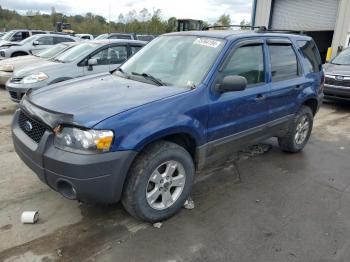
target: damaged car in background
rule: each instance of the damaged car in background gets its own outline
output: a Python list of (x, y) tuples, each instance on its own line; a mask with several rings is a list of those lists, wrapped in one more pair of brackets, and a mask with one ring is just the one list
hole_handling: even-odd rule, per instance
[(45, 60), (53, 57), (67, 50), (77, 44), (76, 42), (63, 42), (63, 43), (55, 45), (31, 55), (22, 56), (11, 58), (4, 60), (0, 60), (0, 86), (5, 86), (6, 82), (10, 79), (14, 71), (26, 66), (34, 64), (38, 66), (41, 62), (45, 62)]
[(19, 102), (25, 93), (30, 89), (34, 90), (49, 85), (83, 76), (94, 74), (107, 72), (116, 69), (122, 63), (144, 46), (146, 43), (141, 41), (131, 40), (91, 40), (93, 41), (83, 42), (58, 55), (57, 55), (38, 64), (30, 65), (21, 68), (15, 71), (10, 79), (6, 84), (6, 87), (9, 92), (11, 99), (15, 102)]

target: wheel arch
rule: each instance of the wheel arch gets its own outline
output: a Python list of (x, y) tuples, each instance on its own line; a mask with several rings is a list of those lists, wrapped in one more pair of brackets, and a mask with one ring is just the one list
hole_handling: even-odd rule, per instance
[(319, 104), (318, 106), (318, 102), (319, 103), (317, 99), (313, 98), (308, 98), (308, 99), (304, 101), (302, 105), (304, 106), (308, 106), (312, 110), (314, 117), (318, 109)]

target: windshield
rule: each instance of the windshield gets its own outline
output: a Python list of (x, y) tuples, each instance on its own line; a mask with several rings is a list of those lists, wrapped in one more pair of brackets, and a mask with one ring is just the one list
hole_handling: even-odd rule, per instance
[(167, 85), (186, 87), (194, 87), (198, 86), (216, 59), (223, 46), (225, 41), (220, 39), (191, 36), (161, 36), (152, 41), (137, 53), (121, 66), (121, 71), (131, 76), (146, 74), (150, 75), (163, 83)]
[(108, 37), (108, 34), (103, 34), (98, 36), (94, 39), (96, 40), (105, 39)]
[(346, 48), (348, 49), (345, 49), (337, 56), (330, 62), (333, 64), (346, 65), (350, 65), (350, 48)]
[(10, 31), (6, 33), (2, 38), (2, 40), (6, 40), (9, 41), (14, 33), (16, 32), (14, 31)]
[(77, 45), (68, 50), (67, 51), (60, 54), (55, 57), (55, 60), (62, 62), (71, 62), (77, 59), (82, 56), (84, 56), (88, 54), (95, 49), (98, 44), (90, 43), (84, 43)]
[(44, 58), (49, 58), (54, 56), (71, 47), (70, 45), (64, 44), (58, 44), (43, 50), (35, 54), (37, 56)]

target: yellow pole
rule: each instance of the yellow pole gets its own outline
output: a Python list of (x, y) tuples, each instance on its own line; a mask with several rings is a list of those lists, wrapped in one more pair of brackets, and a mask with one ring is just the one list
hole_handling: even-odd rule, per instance
[(327, 50), (326, 60), (327, 62), (331, 60), (332, 54), (332, 47), (329, 47)]

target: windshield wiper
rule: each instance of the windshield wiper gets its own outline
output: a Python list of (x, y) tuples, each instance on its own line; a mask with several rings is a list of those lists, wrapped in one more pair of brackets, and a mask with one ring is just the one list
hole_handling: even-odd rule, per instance
[(166, 84), (160, 79), (159, 79), (148, 73), (141, 73), (133, 72), (131, 73), (132, 75), (143, 76), (145, 78), (150, 80), (155, 83), (159, 86), (166, 86)]

